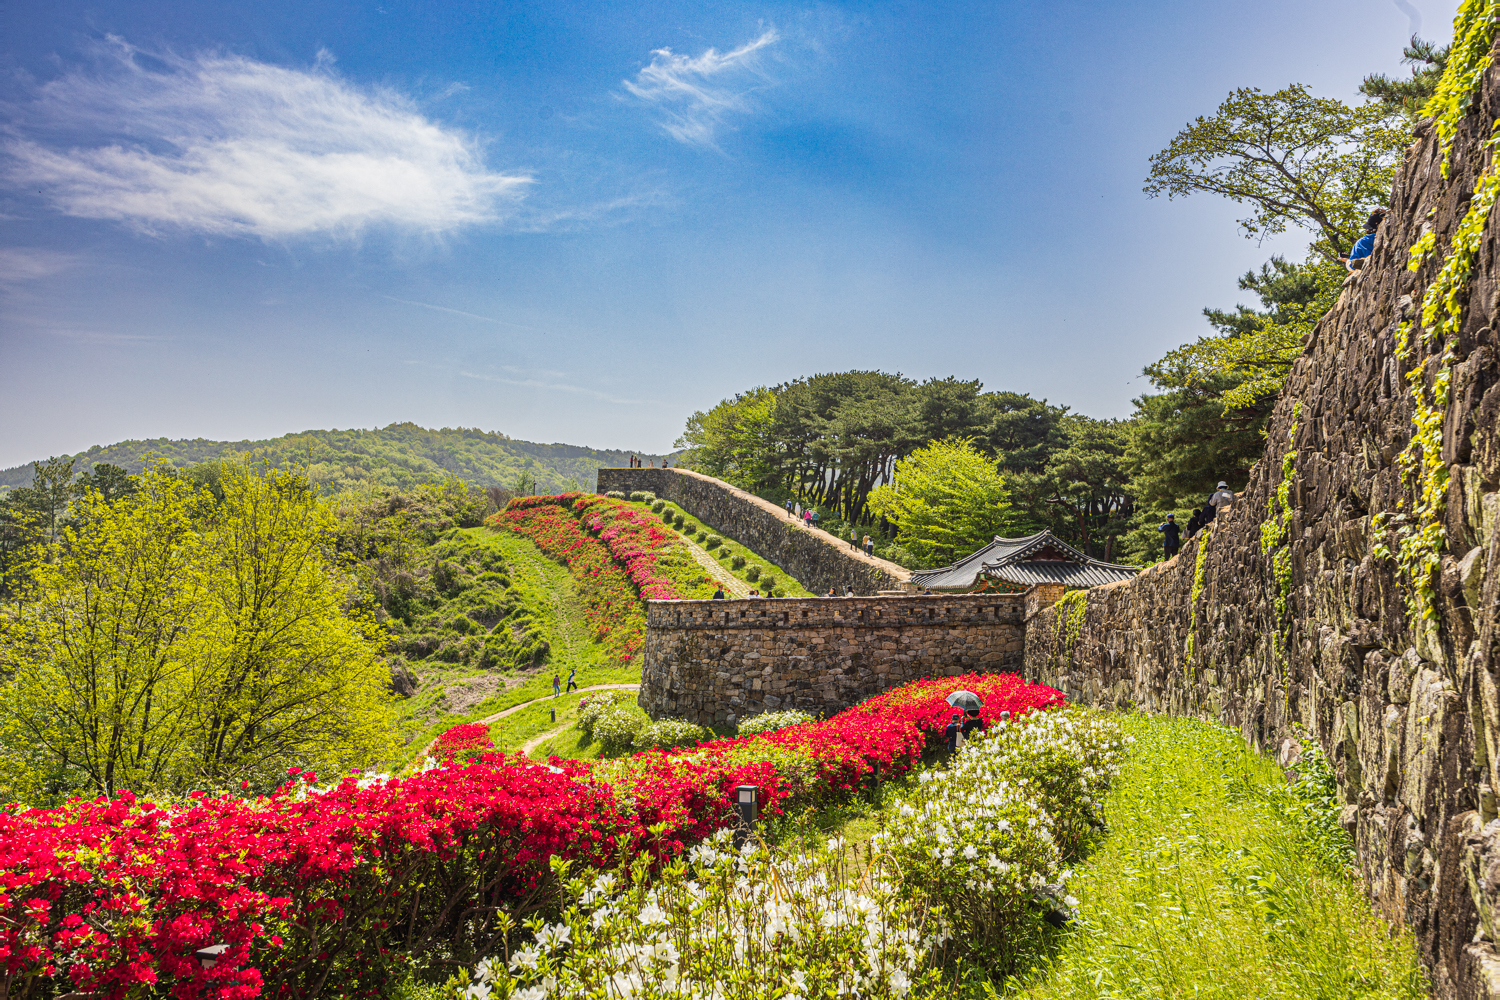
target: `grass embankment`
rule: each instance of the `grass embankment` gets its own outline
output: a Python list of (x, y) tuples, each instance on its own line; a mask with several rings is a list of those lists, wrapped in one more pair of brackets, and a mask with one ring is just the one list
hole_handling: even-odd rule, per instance
[[(769, 560), (745, 546), (732, 541), (682, 509), (668, 502), (659, 516), (667, 528), (677, 534), (685, 545), (708, 557), (718, 568), (715, 575), (732, 587), (736, 581), (741, 588), (755, 588), (765, 593), (765, 580), (773, 579), (776, 596), (797, 598), (814, 596), (792, 577)], [(650, 513), (653, 503), (631, 501), (628, 505)], [(719, 539), (710, 549), (710, 539)], [(676, 520), (678, 514), (683, 518), (680, 526)]]
[(1125, 770), (1106, 802), (1109, 835), (1078, 871), (1072, 890), (1081, 899), (1079, 922), (1060, 938), (1060, 948), (1014, 994), (1036, 1000), (1148, 1000), (1152, 998), (1418, 998), (1427, 995), (1410, 933), (1395, 932), (1374, 913), (1346, 869), (1344, 845), (1327, 837), (1328, 824), (1292, 795), (1278, 765), (1247, 748), (1236, 733), (1196, 720), (1133, 717), (1123, 719), (1136, 741)]
[[(509, 677), (480, 672), (458, 663), (449, 670), (433, 662), (424, 673), (423, 690), (401, 706), (404, 717), (428, 720), (408, 744), (406, 758), (395, 763), (402, 764), (450, 727), (488, 717), (504, 709), (552, 694), (551, 679), (556, 672), (565, 682), (570, 669), (577, 668), (577, 684), (636, 683), (640, 678), (639, 663), (623, 666), (613, 663), (592, 637), (568, 569), (545, 557), (530, 540), (505, 532), (483, 527), (463, 529), (459, 533), (467, 540), (500, 552), (511, 569), (511, 585), (551, 648), (547, 664), (539, 670), (520, 671)], [(450, 711), (451, 689), (471, 681), (477, 675), (503, 686), (477, 703)], [(495, 724), (509, 740), (511, 727), (521, 733), (534, 714), (547, 721), (546, 706), (534, 706)], [(515, 747), (544, 731), (545, 727), (515, 741)]]

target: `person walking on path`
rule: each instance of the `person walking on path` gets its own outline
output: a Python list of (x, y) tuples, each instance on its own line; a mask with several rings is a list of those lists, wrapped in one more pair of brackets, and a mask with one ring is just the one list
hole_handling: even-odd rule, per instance
[(819, 519), (819, 512), (814, 508), (810, 513), (810, 527), (817, 527)]
[(576, 682), (576, 667), (571, 667), (567, 680), (566, 692), (570, 692), (577, 689), (578, 685)]
[(1175, 514), (1169, 514), (1166, 520), (1156, 529), (1164, 535), (1164, 546), (1165, 556), (1168, 560), (1176, 555), (1180, 546), (1180, 530), (1175, 521)]
[(867, 533), (864, 537), (864, 549), (866, 554), (873, 557), (874, 541)]
[(789, 498), (786, 502), (785, 506), (787, 514), (790, 516), (793, 514), (794, 501)]
[(555, 671), (552, 681), (552, 686), (554, 694), (554, 698), (560, 697), (560, 677)]
[(852, 549), (858, 549), (858, 533), (856, 528), (851, 527), (849, 538), (849, 544)]

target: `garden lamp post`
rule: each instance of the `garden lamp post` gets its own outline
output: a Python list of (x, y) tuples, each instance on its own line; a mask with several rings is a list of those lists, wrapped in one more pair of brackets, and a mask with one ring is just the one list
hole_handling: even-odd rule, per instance
[(734, 845), (737, 850), (741, 848), (753, 830), (758, 818), (758, 785), (739, 785), (736, 791), (738, 818), (738, 823), (734, 836)]

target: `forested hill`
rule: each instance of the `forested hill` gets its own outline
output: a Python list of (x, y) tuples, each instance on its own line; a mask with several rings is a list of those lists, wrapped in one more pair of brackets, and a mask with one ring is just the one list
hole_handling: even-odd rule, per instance
[[(199, 439), (130, 440), (107, 446), (96, 446), (75, 456), (75, 471), (86, 472), (93, 463), (111, 463), (138, 474), (153, 454), (180, 468), (215, 459), (241, 458), (278, 467), (305, 466), (312, 481), (335, 490), (365, 483), (397, 487), (443, 480), (449, 473), (475, 486), (513, 486), (523, 471), (535, 477), (537, 491), (552, 492), (571, 487), (592, 489), (595, 471), (602, 466), (624, 466), (630, 453), (561, 444), (540, 444), (512, 439), (502, 434), (464, 428), (432, 430), (401, 422), (378, 430), (312, 430), (267, 440), (230, 442)], [(31, 484), (34, 469), (28, 464), (0, 471), (0, 487)]]

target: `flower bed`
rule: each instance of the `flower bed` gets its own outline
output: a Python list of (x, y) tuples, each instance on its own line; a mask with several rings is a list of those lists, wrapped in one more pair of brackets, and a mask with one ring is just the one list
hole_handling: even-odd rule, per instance
[(490, 737), (489, 725), (482, 723), (470, 723), (455, 726), (441, 734), (434, 743), (431, 756), (438, 760), (450, 760), (459, 756), (466, 756), (473, 752), (493, 751), (494, 745)]
[(645, 599), (669, 600), (709, 596), (695, 591), (707, 582), (700, 569), (682, 551), (682, 545), (658, 517), (615, 499), (594, 494), (568, 493), (555, 496), (518, 497), (488, 522), (492, 527), (507, 529), (530, 539), (547, 554), (566, 563), (579, 585), (585, 602), (585, 612), (597, 638), (608, 643), (622, 662), (634, 655), (645, 642)]
[[(469, 965), (504, 932), (499, 909), (524, 916), (552, 897), (550, 856), (597, 867), (634, 854), (673, 855), (733, 822), (735, 786), (757, 784), (763, 813), (775, 815), (790, 802), (859, 788), (877, 764), (887, 776), (901, 773), (916, 763), (933, 727), (947, 724), (943, 694), (964, 687), (1015, 713), (1059, 702), (1057, 692), (1009, 678), (969, 675), (889, 693), (834, 717), (748, 737), (710, 742), (684, 754), (654, 751), (591, 766), (554, 759), (549, 769), (514, 756), (485, 752), (469, 765), (452, 762), (401, 780), (349, 779), (319, 792), (305, 775), (268, 799), (199, 796), (170, 806), (132, 798), (71, 803), (61, 809), (0, 812), (0, 974), (11, 996), (28, 996), (31, 986), (102, 993), (114, 1000), (153, 982), (181, 997), (311, 996), (332, 982), (349, 995), (380, 988), (407, 963)], [(204, 972), (190, 958), (195, 949), (221, 942), (232, 946), (213, 971)], [(454, 743), (478, 739), (473, 732), (453, 736)]]

